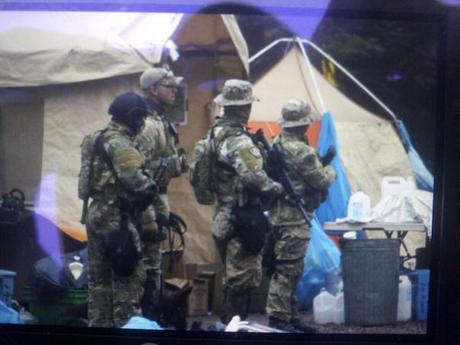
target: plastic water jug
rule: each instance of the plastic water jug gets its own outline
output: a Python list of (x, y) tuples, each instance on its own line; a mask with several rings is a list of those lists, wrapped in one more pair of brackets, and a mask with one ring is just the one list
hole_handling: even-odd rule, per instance
[(363, 191), (358, 191), (351, 196), (348, 203), (348, 210), (347, 217), (354, 219), (358, 219), (367, 215), (370, 211), (370, 199)]
[(334, 320), (334, 313), (336, 302), (336, 297), (329, 293), (323, 288), (319, 294), (314, 298), (313, 303), (313, 318), (315, 323), (320, 324), (332, 323)]
[(335, 296), (335, 302), (334, 315), (333, 322), (336, 324), (343, 324), (344, 322), (345, 317), (344, 306), (344, 295), (342, 291)]
[(407, 181), (404, 177), (400, 176), (386, 176), (382, 178), (381, 187), (381, 197), (382, 199), (388, 196), (394, 195), (398, 195), (403, 192), (408, 191), (415, 188), (414, 182), (409, 177)]
[(397, 321), (407, 321), (411, 319), (412, 313), (411, 315), (412, 301), (412, 286), (408, 276), (404, 275), (400, 276), (399, 285), (398, 300), (397, 317)]

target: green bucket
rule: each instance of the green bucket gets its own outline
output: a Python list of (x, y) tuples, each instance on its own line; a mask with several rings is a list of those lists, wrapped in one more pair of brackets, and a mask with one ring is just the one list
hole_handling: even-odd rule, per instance
[(39, 324), (43, 324), (52, 325), (57, 324), (62, 313), (68, 309), (75, 306), (87, 303), (88, 298), (88, 294), (87, 290), (73, 290), (71, 289), (60, 295), (56, 296), (56, 298), (52, 300), (45, 300), (38, 298), (29, 286), (27, 286), (22, 289), (21, 294), (23, 300), (29, 303), (29, 310), (37, 319)]

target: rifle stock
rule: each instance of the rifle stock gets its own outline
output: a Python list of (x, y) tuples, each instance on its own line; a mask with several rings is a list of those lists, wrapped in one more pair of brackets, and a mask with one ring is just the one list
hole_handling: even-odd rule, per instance
[(278, 142), (270, 145), (264, 134), (262, 128), (256, 131), (256, 139), (261, 142), (268, 155), (268, 173), (270, 177), (281, 184), (287, 193), (290, 199), (295, 202), (304, 219), (309, 226), (311, 226), (310, 220), (305, 206), (306, 204), (303, 198), (297, 191), (291, 179), (288, 174), (289, 169), (281, 146)]

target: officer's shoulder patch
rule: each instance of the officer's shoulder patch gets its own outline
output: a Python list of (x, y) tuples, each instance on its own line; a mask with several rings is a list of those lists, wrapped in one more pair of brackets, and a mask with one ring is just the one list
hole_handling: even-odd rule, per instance
[(241, 158), (247, 167), (251, 169), (261, 164), (262, 162), (261, 158), (262, 158), (260, 151), (255, 147), (244, 147), (239, 150), (240, 152)]

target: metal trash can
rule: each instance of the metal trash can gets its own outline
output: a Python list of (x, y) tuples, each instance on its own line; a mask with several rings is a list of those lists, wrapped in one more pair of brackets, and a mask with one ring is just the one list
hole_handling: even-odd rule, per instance
[(400, 261), (399, 254), (400, 242), (396, 239), (367, 239), (357, 240), (341, 240), (343, 285), (344, 289), (345, 323), (352, 325), (383, 325), (396, 323), (397, 319), (398, 290)]

